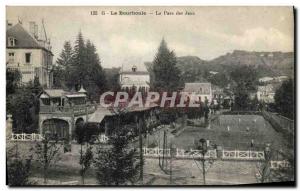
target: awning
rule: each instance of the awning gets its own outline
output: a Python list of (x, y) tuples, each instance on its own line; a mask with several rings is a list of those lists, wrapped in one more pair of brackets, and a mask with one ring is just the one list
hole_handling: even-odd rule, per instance
[(101, 123), (103, 119), (107, 116), (111, 116), (114, 115), (108, 108), (100, 107), (98, 107), (96, 111), (92, 114), (88, 120), (88, 122), (95, 123)]

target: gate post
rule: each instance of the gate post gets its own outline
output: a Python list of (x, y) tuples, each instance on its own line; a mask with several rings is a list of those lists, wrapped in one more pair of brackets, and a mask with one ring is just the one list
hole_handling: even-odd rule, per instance
[[(219, 159), (223, 158), (224, 152), (222, 149), (222, 146), (217, 146), (216, 153), (217, 151), (216, 155), (217, 153), (217, 158), (221, 158)], [(222, 156), (222, 154), (223, 154), (223, 155)]]

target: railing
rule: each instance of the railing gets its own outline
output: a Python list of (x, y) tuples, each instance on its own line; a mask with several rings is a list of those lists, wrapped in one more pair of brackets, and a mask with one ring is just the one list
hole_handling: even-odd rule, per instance
[(11, 63), (7, 64), (7, 68), (10, 69), (19, 69), (21, 71), (35, 71), (35, 67), (31, 65), (22, 65), (12, 62), (14, 63)]
[(39, 134), (34, 134), (36, 133), (28, 134), (25, 133), (17, 134), (12, 133), (11, 138), (12, 141), (40, 141), (44, 138)]
[[(176, 157), (179, 158), (195, 158), (193, 159), (203, 158), (203, 155), (200, 150), (196, 150), (192, 149), (190, 151), (186, 151), (182, 149), (177, 149), (176, 152)], [(210, 158), (211, 160), (211, 158), (215, 159), (217, 158), (217, 154), (216, 150), (209, 150), (205, 153), (204, 158), (206, 159)]]
[(99, 142), (102, 143), (107, 143), (109, 139), (105, 134), (100, 134), (98, 138)]
[[(241, 151), (237, 150), (229, 151), (223, 150), (222, 153), (221, 158), (227, 160), (263, 160), (265, 159), (263, 151)], [(177, 147), (174, 157), (178, 159), (196, 159), (203, 158), (203, 156), (200, 150), (196, 150), (190, 149), (191, 150), (178, 149)], [(154, 157), (154, 158), (163, 156), (163, 149), (161, 148), (148, 148), (144, 147), (143, 149), (143, 153), (145, 157)], [(217, 159), (217, 151), (215, 150), (208, 150), (204, 156), (205, 159)], [(170, 157), (170, 149), (165, 149), (164, 157)]]
[(241, 160), (265, 160), (264, 151), (248, 151), (232, 150), (228, 150), (230, 151), (223, 150), (222, 153), (222, 159)]
[(290, 163), (286, 160), (282, 160), (284, 161), (270, 161), (270, 168), (273, 169), (290, 168), (291, 168), (291, 167)]
[[(185, 151), (184, 149), (179, 149), (177, 148), (174, 156), (175, 158), (188, 159), (193, 159), (203, 158), (201, 151), (197, 150), (193, 150), (193, 149)], [(170, 157), (170, 149), (164, 149), (156, 147), (157, 148), (148, 148), (144, 147), (143, 149), (143, 153), (145, 157), (162, 157), (163, 155), (166, 157)], [(209, 151), (205, 154), (204, 158), (212, 158), (216, 159), (217, 157), (216, 150), (207, 150)]]
[(159, 147), (155, 148), (149, 148), (145, 147), (144, 146), (143, 151), (144, 156), (155, 157), (163, 156), (164, 155), (170, 157), (170, 149), (166, 149), (158, 148)]
[(93, 104), (89, 105), (84, 105), (66, 106), (44, 106), (46, 105), (40, 106), (40, 113), (43, 114), (53, 113), (58, 114), (73, 114), (73, 112), (75, 116), (81, 115), (85, 115), (86, 113), (90, 114), (96, 111), (96, 105), (92, 105)]
[(279, 115), (275, 114), (277, 113), (273, 113), (266, 111), (261, 112), (263, 113), (264, 118), (270, 122), (272, 126), (278, 130), (279, 131), (284, 132), (282, 133), (287, 133), (294, 134), (294, 121), (283, 116)]
[[(263, 160), (265, 159), (263, 151), (244, 151), (234, 150), (230, 151), (224, 150), (223, 149), (221, 158), (228, 160)], [(194, 150), (192, 149), (188, 150), (180, 149), (176, 148), (176, 151), (174, 157), (178, 159), (197, 159), (204, 158), (200, 150)], [(156, 147), (157, 148), (151, 148), (143, 147), (143, 153), (145, 157), (152, 157), (156, 158), (164, 156), (168, 158), (171, 156), (170, 149), (164, 149)], [(31, 133), (33, 134), (20, 133), (22, 134), (16, 134), (12, 133), (11, 137), (11, 141), (40, 141), (44, 138), (39, 134)], [(270, 161), (270, 169), (288, 168), (292, 167), (286, 159), (281, 161)], [(208, 150), (204, 156), (205, 159), (217, 159), (217, 150)], [(98, 138), (100, 143), (107, 143), (109, 139), (106, 135), (100, 134)]]

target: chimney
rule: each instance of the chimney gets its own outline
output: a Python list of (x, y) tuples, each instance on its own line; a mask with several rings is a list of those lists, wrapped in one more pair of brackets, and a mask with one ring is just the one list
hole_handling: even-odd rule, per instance
[(133, 64), (132, 71), (135, 72), (137, 71), (137, 67), (134, 65)]
[(7, 19), (6, 22), (6, 30), (7, 30), (12, 27), (12, 23), (10, 23)]
[(38, 26), (34, 21), (30, 21), (29, 24), (29, 31), (32, 36), (37, 39), (38, 39)]
[(37, 40), (38, 38), (38, 25), (36, 23), (34, 26), (34, 36)]

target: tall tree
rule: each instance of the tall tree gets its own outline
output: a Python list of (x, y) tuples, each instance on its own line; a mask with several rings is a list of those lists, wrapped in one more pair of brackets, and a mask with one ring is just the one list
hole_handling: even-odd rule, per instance
[(294, 104), (295, 106), (294, 97), (294, 84), (292, 79), (289, 80), (284, 82), (283, 83), (280, 88), (276, 91), (275, 96), (275, 103), (277, 111), (284, 116), (285, 116), (291, 119), (294, 119)]
[(86, 63), (87, 54), (86, 53), (86, 48), (83, 36), (81, 32), (79, 32), (76, 39), (74, 47), (73, 61), (69, 70), (70, 75), (68, 81), (67, 79), (67, 84), (69, 88), (74, 88), (74, 86), (77, 90), (81, 87), (80, 86), (84, 79), (84, 73), (87, 68)]
[(55, 137), (50, 137), (50, 136), (46, 131), (46, 133), (43, 140), (41, 142), (37, 142), (35, 146), (35, 153), (37, 157), (36, 158), (37, 162), (40, 164), (43, 171), (44, 184), (47, 184), (48, 176), (48, 171), (51, 165), (55, 165), (58, 160), (60, 160), (59, 155), (60, 154), (59, 151), (61, 147), (61, 146), (58, 142), (57, 138)]
[(106, 83), (107, 89), (114, 91), (116, 91), (120, 90), (121, 86), (120, 88), (119, 77), (119, 73), (121, 68), (120, 67), (116, 68), (115, 67), (111, 68), (107, 68), (103, 69), (105, 70)]
[(257, 72), (255, 68), (251, 66), (249, 66), (243, 65), (245, 66), (240, 66), (233, 70), (230, 74), (231, 79), (235, 81), (236, 84), (240, 85), (240, 84), (244, 85), (246, 89), (248, 92), (252, 91), (256, 91), (257, 83), (258, 83)]
[(164, 39), (161, 42), (156, 55), (153, 62), (153, 68), (154, 78), (153, 85), (155, 90), (162, 91), (167, 91), (169, 92), (178, 90), (181, 84), (180, 75), (180, 70), (177, 68), (176, 63), (177, 63), (176, 58), (174, 51), (170, 51)]
[(15, 93), (15, 92), (18, 87), (18, 86), (20, 83), (22, 76), (19, 70), (15, 70), (9, 69), (7, 67), (6, 72), (6, 91), (7, 95), (9, 95)]
[(105, 73), (101, 66), (101, 62), (95, 46), (89, 39), (85, 41), (83, 36), (80, 31), (75, 41), (73, 50), (69, 42), (65, 42), (64, 48), (61, 54), (59, 59), (57, 61), (57, 65), (54, 72), (55, 76), (58, 80), (55, 80), (59, 86), (60, 80), (62, 80), (68, 89), (73, 89), (78, 90), (82, 85), (87, 91), (87, 93), (90, 99), (95, 100), (99, 100), (99, 94), (106, 89), (106, 84)]
[(70, 42), (69, 41), (65, 41), (64, 46), (59, 58), (57, 59), (56, 63), (57, 64), (53, 66), (53, 83), (54, 87), (65, 87), (67, 84), (66, 83), (70, 82), (72, 80), (70, 76), (70, 70), (72, 69), (73, 59), (73, 50)]
[[(87, 130), (87, 124), (84, 124), (84, 122), (80, 122), (76, 127), (75, 131), (77, 142), (78, 143), (80, 144), (80, 149), (79, 154), (80, 152), (80, 157), (79, 164), (81, 165), (80, 174), (82, 180), (82, 184), (84, 185), (84, 181), (85, 175), (87, 171), (90, 167), (92, 164), (93, 160), (93, 156), (92, 147), (90, 144), (92, 137), (92, 132)], [(83, 146), (85, 143), (86, 147), (85, 151), (83, 150)]]
[(39, 102), (37, 96), (41, 89), (41, 87), (39, 83), (35, 84), (31, 82), (26, 86), (23, 86), (18, 89), (15, 93), (7, 96), (6, 107), (7, 105), (7, 112), (11, 114), (12, 114), (13, 122), (13, 130), (14, 132), (23, 133), (30, 133), (37, 132), (38, 126), (38, 122)]
[(61, 51), (60, 56), (57, 60), (56, 63), (60, 66), (65, 69), (65, 68), (69, 67), (72, 63), (73, 56), (73, 52), (72, 47), (70, 41), (65, 41), (64, 44), (62, 52)]
[(84, 79), (85, 79), (82, 83), (83, 86), (86, 87), (88, 93), (91, 99), (98, 99), (101, 92), (106, 88), (105, 85), (106, 81), (105, 77), (105, 73), (101, 66), (100, 58), (99, 57), (96, 51), (96, 48), (93, 43), (89, 40), (87, 40), (86, 45), (86, 62), (87, 68), (84, 75)]
[(208, 81), (215, 85), (222, 87), (220, 88), (225, 88), (229, 83), (230, 82), (227, 75), (223, 73), (219, 73), (212, 75), (208, 77)]
[(250, 94), (256, 92), (258, 80), (257, 79), (257, 73), (254, 67), (248, 66), (240, 66), (233, 70), (230, 74), (231, 79), (235, 82), (234, 92), (235, 98), (235, 109), (239, 109), (237, 110), (244, 109), (244, 110), (248, 109), (251, 104), (248, 104), (251, 102), (251, 98)]
[(19, 151), (19, 146), (17, 142), (13, 143), (8, 139), (7, 140), (6, 151), (7, 159), (10, 159), (6, 161), (7, 173), (7, 181), (8, 185), (13, 186), (26, 186), (34, 184), (29, 180), (30, 174), (31, 176), (32, 160), (32, 155), (26, 156), (27, 154), (20, 156), (21, 154)]
[(129, 132), (131, 131), (120, 123), (120, 118), (125, 119), (120, 114), (115, 122), (116, 125), (114, 126), (112, 134), (109, 138), (108, 143), (112, 146), (107, 148), (102, 148), (100, 145), (97, 149), (95, 160), (96, 173), (98, 182), (102, 185), (125, 185), (129, 183), (133, 184), (137, 181), (138, 177), (138, 173), (142, 164), (138, 160), (136, 149), (132, 148), (128, 146), (130, 139), (131, 141), (132, 136)]

